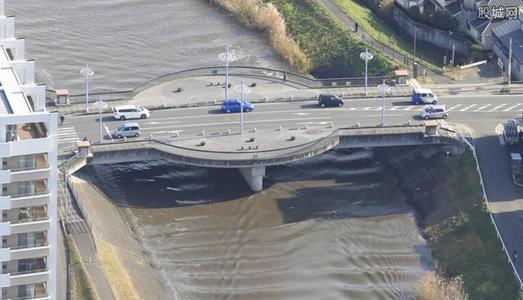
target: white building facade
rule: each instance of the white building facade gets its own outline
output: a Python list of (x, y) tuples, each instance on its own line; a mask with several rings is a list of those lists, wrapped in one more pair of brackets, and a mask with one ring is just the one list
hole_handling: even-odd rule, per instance
[(15, 26), (14, 17), (4, 15), (4, 0), (0, 0), (0, 183), (1, 187), (0, 196), (0, 260), (1, 266), (0, 279), (1, 299), (57, 299), (57, 231), (58, 227), (57, 198), (57, 115), (45, 111), (45, 86), (35, 83), (35, 62), (25, 60), (25, 40), (15, 38)]

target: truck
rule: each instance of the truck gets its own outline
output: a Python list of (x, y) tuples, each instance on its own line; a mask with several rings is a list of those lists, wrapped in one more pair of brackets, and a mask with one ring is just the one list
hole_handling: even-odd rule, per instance
[(519, 143), (519, 134), (518, 123), (515, 119), (511, 119), (503, 122), (503, 134), (506, 144), (512, 145), (518, 143)]

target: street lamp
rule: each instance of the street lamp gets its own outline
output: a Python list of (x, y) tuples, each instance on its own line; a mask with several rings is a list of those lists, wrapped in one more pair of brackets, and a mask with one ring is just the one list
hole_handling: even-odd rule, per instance
[(238, 86), (235, 86), (235, 90), (240, 94), (240, 134), (243, 134), (243, 123), (244, 117), (243, 111), (244, 113), (243, 106), (244, 106), (243, 99), (243, 95), (249, 94), (252, 91), (244, 84), (243, 79)]
[(226, 47), (225, 52), (221, 54), (220, 55), (221, 60), (225, 62), (225, 96), (224, 94), (225, 99), (223, 100), (227, 100), (228, 98), (228, 83), (229, 69), (228, 71), (229, 66), (229, 62), (233, 60), (233, 58), (230, 54), (229, 51), (229, 47)]
[(373, 54), (369, 52), (367, 47), (365, 50), (365, 52), (360, 53), (360, 58), (365, 61), (365, 96), (369, 95), (368, 94), (368, 61), (372, 60), (373, 58)]
[(379, 89), (382, 95), (382, 105), (381, 122), (381, 126), (384, 126), (385, 124), (385, 94), (390, 93), (392, 89), (392, 87), (386, 84), (384, 79), (382, 84), (378, 85), (378, 89)]
[(103, 124), (102, 115), (103, 109), (104, 109), (108, 106), (107, 103), (103, 102), (102, 96), (101, 98), (100, 96), (100, 100), (96, 102), (95, 103), (95, 107), (99, 109), (99, 142), (102, 143), (103, 141)]
[(88, 92), (88, 86), (89, 78), (93, 76), (94, 74), (94, 72), (92, 68), (87, 64), (86, 63), (85, 67), (80, 70), (80, 75), (81, 73), (84, 77), (85, 75), (85, 111), (86, 113), (89, 112), (89, 106), (88, 101), (89, 103)]

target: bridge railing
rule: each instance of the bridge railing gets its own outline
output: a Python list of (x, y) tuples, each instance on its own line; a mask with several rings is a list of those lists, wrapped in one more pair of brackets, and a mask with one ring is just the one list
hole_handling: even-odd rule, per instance
[(465, 137), (461, 136), (462, 141), (468, 146), (472, 153), (475, 159), (476, 164), (478, 173), (480, 178), (480, 183), (482, 190), (484, 200), (487, 206), (489, 215), (492, 223), (494, 226), (498, 238), (501, 242), (503, 250), (507, 256), (507, 259), (512, 268), (514, 274), (519, 283), (521, 289), (523, 289), (523, 282), (515, 266), (512, 258), (501, 235), (491, 210), (485, 188), (483, 178), (476, 151), (475, 146), (468, 141)]

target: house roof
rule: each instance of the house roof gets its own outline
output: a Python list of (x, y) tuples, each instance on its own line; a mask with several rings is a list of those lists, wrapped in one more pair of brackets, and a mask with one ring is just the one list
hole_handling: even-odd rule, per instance
[(512, 50), (512, 54), (518, 61), (523, 62), (523, 32), (521, 29), (521, 24), (519, 20), (507, 20), (500, 22), (492, 27), (492, 33), (497, 36), (500, 41), (504, 47), (508, 48), (510, 43), (510, 38), (512, 38), (512, 44), (513, 42)]
[(477, 18), (470, 20), (469, 23), (472, 28), (477, 29), (482, 26), (487, 24), (490, 20), (486, 19), (480, 19)]
[(446, 10), (448, 11), (451, 16), (456, 16), (462, 13), (462, 9), (461, 4), (457, 1), (450, 3), (445, 6)]
[(491, 0), (488, 2), (488, 6), (491, 7), (501, 7), (499, 6), (506, 7), (519, 7), (523, 6), (523, 0)]

